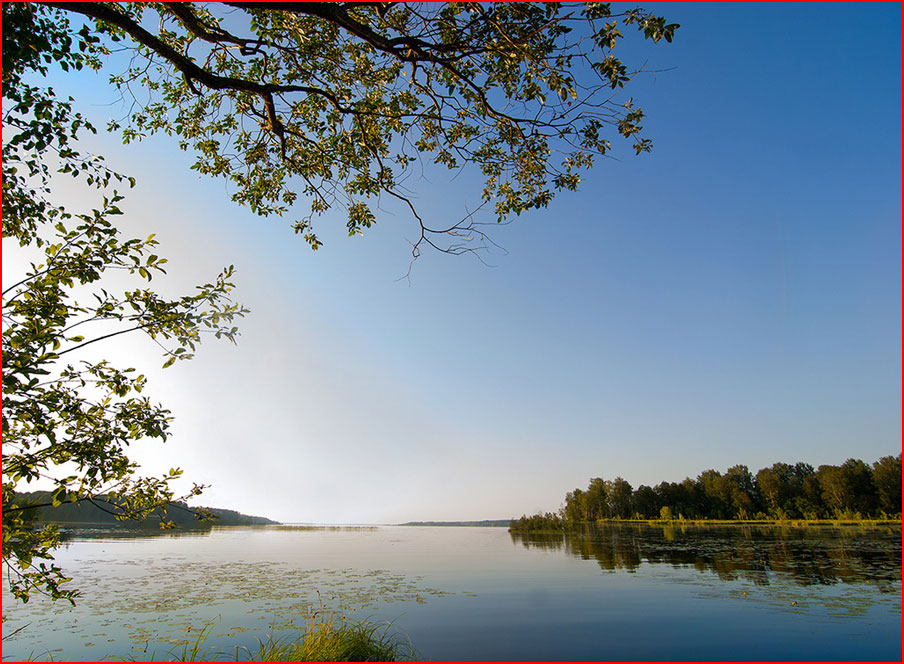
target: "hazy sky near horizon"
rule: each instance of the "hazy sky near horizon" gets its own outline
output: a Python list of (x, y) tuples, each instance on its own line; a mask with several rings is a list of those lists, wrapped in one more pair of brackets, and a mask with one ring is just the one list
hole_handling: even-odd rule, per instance
[[(181, 465), (189, 480), (211, 485), (200, 502), (291, 522), (354, 523), (503, 518), (559, 507), (565, 493), (595, 477), (623, 477), (636, 487), (744, 463), (753, 471), (776, 462), (839, 463), (852, 456), (868, 461), (901, 451), (901, 6), (897, 4), (656, 4), (656, 11), (681, 24), (673, 44), (648, 45), (642, 52), (650, 69), (668, 70), (639, 79), (626, 90), (646, 111), (645, 135), (654, 141), (653, 153), (635, 157), (629, 145), (615, 141), (617, 159), (603, 161), (584, 177), (581, 189), (492, 232), (504, 249), (487, 256), (490, 268), (471, 258), (424, 253), (405, 280), (415, 226), (402, 210), (389, 209), (363, 237), (346, 238), (341, 211), (316, 226), (325, 246), (315, 254), (290, 230), (288, 219), (262, 219), (228, 201), (228, 187), (187, 170), (191, 160), (164, 136), (123, 148), (116, 137), (101, 134), (84, 145), (139, 181), (124, 201), (123, 234), (157, 233), (170, 275), (151, 284), (174, 296), (212, 278), (223, 265), (236, 265), (237, 299), (250, 309), (237, 346), (212, 340), (200, 347), (196, 359), (163, 371), (155, 346), (137, 339), (104, 347), (104, 357), (142, 369), (150, 379), (147, 393), (171, 409), (175, 417), (169, 442), (136, 444), (133, 451), (149, 474)], [(411, 184), (422, 210), (435, 219), (478, 201), (479, 185), (472, 173), (449, 184), (438, 170)], [(100, 128), (125, 111), (103, 74), (54, 75), (54, 87), (71, 95)], [(22, 257), (4, 240), (4, 282), (21, 269)], [(57, 195), (78, 202), (82, 190), (63, 182)]]

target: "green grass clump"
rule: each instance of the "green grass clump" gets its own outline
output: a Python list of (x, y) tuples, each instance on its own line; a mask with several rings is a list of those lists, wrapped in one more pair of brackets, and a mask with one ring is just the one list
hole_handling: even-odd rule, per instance
[(409, 642), (398, 634), (390, 632), (391, 625), (385, 624), (381, 625), (364, 622), (335, 622), (332, 615), (327, 619), (311, 623), (300, 639), (288, 642), (272, 639), (260, 644), (259, 651), (253, 657), (253, 661), (270, 662), (378, 662), (407, 661), (413, 659), (413, 650)]
[(212, 623), (207, 625), (193, 645), (170, 651), (164, 659), (168, 661), (190, 662), (207, 661), (300, 662), (382, 662), (411, 661), (416, 659), (416, 654), (409, 640), (399, 633), (393, 631), (389, 623), (348, 622), (343, 618), (336, 620), (335, 614), (318, 617), (316, 613), (310, 620), (303, 633), (295, 639), (269, 637), (267, 641), (259, 641), (257, 652), (237, 647), (233, 653), (227, 653), (204, 645), (213, 627)]

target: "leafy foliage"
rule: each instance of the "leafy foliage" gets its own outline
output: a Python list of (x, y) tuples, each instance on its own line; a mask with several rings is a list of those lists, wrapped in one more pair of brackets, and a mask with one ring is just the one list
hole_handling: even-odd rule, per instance
[(901, 513), (901, 455), (883, 457), (870, 466), (860, 460), (849, 459), (839, 466), (823, 465), (817, 470), (803, 462), (791, 465), (782, 462), (760, 470), (754, 475), (743, 465), (732, 466), (723, 474), (711, 469), (704, 471), (695, 479), (687, 478), (680, 483), (662, 482), (655, 487), (642, 485), (632, 491), (631, 485), (620, 477), (612, 481), (592, 478), (586, 491), (578, 488), (566, 494), (564, 503), (558, 514), (548, 513), (522, 517), (511, 524), (512, 530), (561, 530), (584, 523), (607, 519), (643, 518), (669, 520), (673, 518), (714, 519), (855, 519), (871, 516), (887, 518)]
[[(552, 3), (144, 3), (112, 4), (51, 2), (52, 6), (93, 19), (108, 38), (135, 52), (131, 67), (112, 80), (140, 110), (113, 127), (129, 142), (160, 131), (178, 137), (180, 148), (196, 153), (195, 171), (232, 182), (233, 199), (261, 215), (286, 215), (301, 193), (310, 208), (292, 224), (314, 250), (322, 246), (314, 228), (314, 218), (337, 206), (346, 210), (348, 235), (358, 235), (375, 223), (381, 195), (404, 202), (420, 226), (420, 236), (412, 248), (415, 258), (424, 244), (453, 253), (475, 250), (485, 238), (473, 210), (458, 219), (427, 221), (417, 213), (405, 183), (428, 163), (455, 171), (474, 165), (484, 180), (480, 206), (501, 222), (530, 209), (546, 207), (558, 191), (577, 189), (583, 172), (612, 150), (612, 138), (626, 138), (637, 153), (650, 151), (651, 141), (641, 136), (643, 111), (619, 92), (637, 74), (616, 53), (626, 30), (636, 30), (645, 40), (670, 42), (679, 26), (640, 8), (614, 12), (606, 2), (581, 6)], [(151, 98), (133, 89), (144, 85)]]
[[(37, 480), (52, 481), (51, 505), (88, 501), (122, 519), (143, 517), (176, 499), (169, 483), (182, 473), (174, 468), (161, 478), (140, 477), (126, 450), (129, 444), (147, 438), (166, 439), (171, 413), (141, 394), (146, 380), (132, 368), (120, 369), (105, 361), (86, 359), (84, 349), (98, 342), (134, 332), (142, 332), (161, 345), (168, 366), (178, 359), (189, 359), (205, 332), (234, 341), (238, 331), (231, 323), (246, 311), (230, 300), (232, 267), (227, 268), (213, 281), (197, 288), (195, 293), (172, 300), (164, 299), (146, 285), (157, 274), (164, 274), (165, 260), (154, 253), (157, 243), (153, 236), (123, 240), (114, 223), (122, 196), (110, 185), (134, 181), (105, 167), (101, 158), (80, 155), (74, 143), (80, 131), (94, 128), (72, 108), (72, 99), (58, 100), (52, 89), (29, 82), (55, 62), (65, 69), (99, 66), (100, 49), (97, 38), (85, 27), (73, 38), (64, 15), (29, 5), (3, 5), (3, 95), (4, 99), (3, 188), (3, 234), (39, 256), (20, 279), (3, 290), (3, 558), (13, 595), (26, 602), (32, 589), (72, 601), (78, 592), (60, 587), (69, 579), (52, 562), (52, 551), (60, 542), (54, 526), (36, 524), (37, 504), (16, 503), (17, 488)], [(52, 201), (52, 178), (64, 174), (79, 179), (98, 192), (101, 201), (96, 210), (75, 214)], [(132, 276), (134, 289), (108, 290), (104, 277), (112, 272)], [(197, 495), (202, 489), (196, 485), (188, 495)]]

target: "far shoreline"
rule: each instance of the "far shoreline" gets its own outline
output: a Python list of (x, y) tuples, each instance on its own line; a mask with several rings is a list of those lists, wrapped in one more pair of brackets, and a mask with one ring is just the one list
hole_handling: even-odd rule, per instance
[(593, 522), (576, 522), (557, 528), (522, 528), (514, 527), (518, 520), (513, 520), (509, 528), (511, 532), (579, 534), (582, 528), (613, 525), (681, 526), (759, 526), (782, 527), (818, 527), (895, 526), (902, 527), (901, 518), (853, 519), (788, 519), (782, 520), (760, 519), (743, 520), (739, 519), (724, 520), (708, 519), (689, 519), (675, 518), (673, 519), (602, 519)]
[(396, 524), (400, 526), (429, 526), (452, 527), (510, 527), (513, 519), (499, 519), (497, 520), (463, 521), (414, 521)]

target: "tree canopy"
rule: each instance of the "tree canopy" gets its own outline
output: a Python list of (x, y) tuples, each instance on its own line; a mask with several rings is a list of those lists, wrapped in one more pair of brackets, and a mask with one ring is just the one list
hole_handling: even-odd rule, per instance
[[(238, 330), (231, 324), (246, 311), (230, 299), (232, 267), (192, 293), (172, 300), (161, 297), (148, 286), (154, 275), (163, 275), (166, 260), (157, 255), (155, 237), (124, 239), (115, 224), (122, 198), (114, 184), (133, 184), (132, 179), (106, 168), (100, 158), (80, 155), (75, 140), (80, 132), (94, 130), (90, 123), (73, 109), (71, 100), (60, 100), (51, 88), (31, 82), (53, 62), (66, 69), (97, 65), (98, 41), (86, 27), (71, 35), (64, 17), (49, 19), (31, 5), (3, 6), (3, 234), (39, 256), (15, 283), (3, 285), (3, 357), (3, 558), (12, 594), (26, 602), (34, 589), (71, 601), (78, 592), (61, 587), (68, 580), (54, 563), (51, 551), (60, 543), (54, 526), (35, 527), (40, 504), (16, 504), (17, 488), (38, 480), (54, 483), (46, 506), (86, 501), (120, 519), (141, 517), (164, 508), (176, 498), (169, 484), (182, 473), (175, 467), (163, 477), (141, 477), (127, 450), (129, 444), (148, 438), (166, 439), (171, 412), (141, 394), (147, 380), (133, 368), (120, 368), (86, 354), (98, 342), (133, 333), (143, 333), (158, 343), (167, 359), (163, 366), (191, 357), (204, 332), (234, 340)], [(100, 204), (88, 212), (71, 212), (53, 197), (54, 177), (71, 176), (97, 192)], [(131, 275), (134, 287), (115, 289), (108, 284), (110, 273)], [(202, 488), (196, 485), (187, 495), (197, 495)]]
[[(295, 215), (291, 225), (315, 249), (321, 246), (313, 221), (329, 209), (344, 208), (349, 236), (374, 225), (382, 196), (405, 204), (420, 228), (412, 249), (415, 258), (425, 245), (453, 253), (478, 250), (486, 239), (482, 211), (499, 223), (532, 208), (546, 207), (558, 191), (577, 189), (583, 172), (613, 149), (611, 140), (624, 137), (638, 154), (650, 150), (652, 142), (641, 135), (643, 112), (621, 89), (643, 69), (627, 65), (617, 52), (625, 31), (635, 29), (652, 42), (671, 41), (678, 25), (640, 8), (613, 11), (609, 4), (565, 5), (554, 3), (89, 3), (51, 2), (47, 5), (89, 19), (106, 41), (134, 53), (129, 69), (110, 78), (137, 111), (121, 122), (110, 123), (128, 143), (158, 131), (178, 137), (179, 146), (196, 154), (195, 171), (231, 182), (233, 199), (260, 215)], [(409, 194), (411, 179), (432, 163), (455, 171), (472, 166), (481, 172), (484, 184), (478, 205), (446, 219), (423, 219)], [(299, 214), (292, 209), (301, 194), (304, 210)]]

